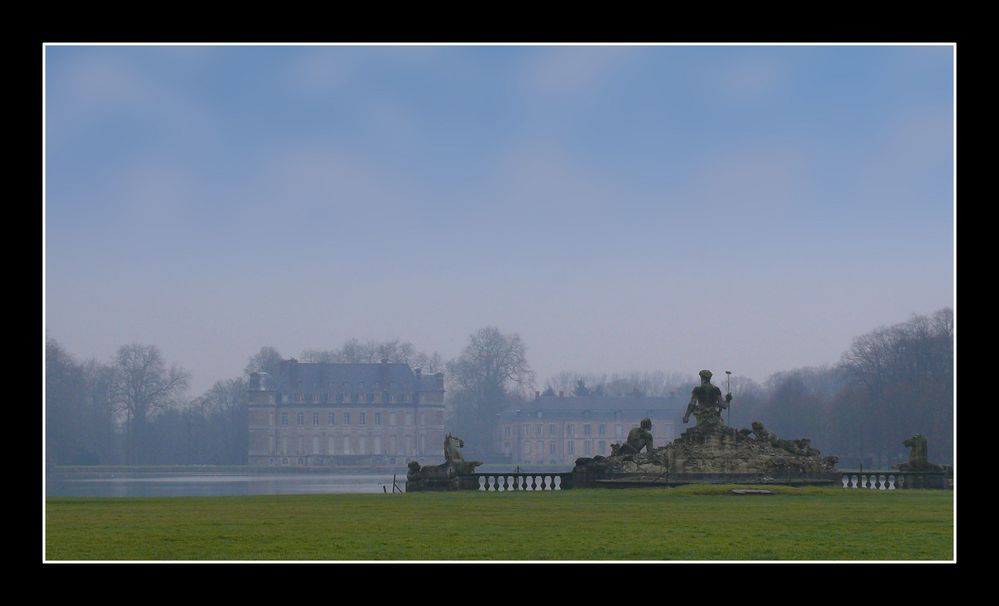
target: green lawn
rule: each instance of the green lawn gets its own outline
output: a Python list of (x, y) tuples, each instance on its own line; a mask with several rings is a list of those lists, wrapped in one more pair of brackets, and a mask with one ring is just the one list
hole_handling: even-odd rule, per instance
[(910, 490), (887, 491), (772, 487), (775, 496), (734, 496), (726, 493), (730, 487), (687, 486), (678, 488), (568, 490), (563, 492), (363, 494), (145, 498), (48, 498), (46, 517), (46, 559), (55, 560), (949, 560), (953, 559), (953, 491)]

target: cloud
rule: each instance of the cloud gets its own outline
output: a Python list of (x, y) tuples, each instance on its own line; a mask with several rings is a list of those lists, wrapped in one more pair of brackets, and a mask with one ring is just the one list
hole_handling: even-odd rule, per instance
[[(196, 137), (201, 147), (217, 133), (217, 121), (203, 101), (197, 98), (194, 90), (153, 74), (141, 64), (143, 54), (110, 51), (106, 49), (89, 47), (80, 49), (56, 49), (70, 54), (53, 56), (47, 67), (46, 112), (46, 143), (51, 151), (58, 151), (65, 145), (78, 144), (89, 145), (93, 137), (91, 129), (112, 125), (121, 130), (144, 130), (152, 132), (165, 141)], [(190, 53), (179, 54), (190, 59)]]
[(541, 48), (536, 50), (538, 57), (526, 65), (522, 76), (521, 85), (523, 92), (530, 96), (537, 95), (580, 95), (594, 92), (604, 86), (617, 70), (634, 57), (634, 50), (626, 47), (580, 47)]
[(793, 146), (749, 145), (714, 156), (693, 173), (684, 193), (678, 197), (708, 215), (757, 222), (766, 217), (789, 209), (806, 199), (809, 181), (809, 166), (805, 155)]
[(352, 58), (350, 49), (341, 47), (331, 47), (327, 48), (312, 48), (306, 49), (291, 62), (286, 71), (286, 83), (292, 90), (307, 94), (328, 93), (344, 87), (352, 78), (355, 73), (355, 63)]
[(744, 57), (722, 65), (717, 69), (706, 70), (707, 88), (724, 100), (736, 103), (744, 103), (773, 98), (779, 91), (786, 78), (784, 65), (777, 61), (760, 57)]

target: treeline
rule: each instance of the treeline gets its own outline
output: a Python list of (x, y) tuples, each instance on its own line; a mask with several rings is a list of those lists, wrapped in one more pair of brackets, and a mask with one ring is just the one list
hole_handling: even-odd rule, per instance
[[(261, 370), (276, 374), (284, 356), (275, 348), (267, 345), (250, 358), (242, 376), (219, 381), (200, 397), (188, 398), (189, 372), (177, 365), (168, 366), (160, 351), (153, 345), (131, 344), (120, 347), (113, 359), (107, 362), (92, 360), (78, 362), (53, 339), (46, 342), (46, 456), (49, 463), (55, 465), (155, 465), (200, 464), (235, 465), (246, 463), (248, 446), (246, 395), (249, 373)], [(420, 352), (410, 343), (396, 340), (380, 342), (351, 339), (335, 350), (304, 350), (299, 359), (308, 362), (377, 362), (383, 359), (423, 368), (425, 372), (441, 372), (445, 367), (440, 355)]]
[[(953, 433), (953, 310), (946, 309), (859, 336), (836, 365), (820, 368), (802, 368), (773, 374), (762, 383), (732, 375), (731, 424), (746, 428), (756, 419), (784, 438), (807, 438), (824, 453), (840, 456), (840, 467), (880, 467), (904, 461), (908, 454), (901, 442), (919, 432), (928, 438), (932, 462), (952, 463)], [(190, 400), (185, 395), (190, 374), (176, 366), (168, 367), (155, 346), (133, 344), (121, 347), (113, 360), (77, 362), (53, 340), (48, 340), (46, 365), (47, 457), (52, 464), (243, 464), (247, 457), (246, 375), (257, 370), (276, 374), (283, 357), (275, 347), (264, 347), (250, 358), (241, 377), (220, 381), (204, 394)], [(430, 372), (445, 372), (446, 429), (465, 439), (467, 456), (488, 458), (492, 453), (494, 415), (534, 398), (535, 376), (527, 360), (526, 345), (517, 334), (507, 334), (488, 326), (471, 335), (467, 346), (453, 359), (445, 362), (440, 355), (420, 352), (410, 343), (396, 340), (383, 342), (350, 340), (337, 349), (303, 351), (298, 358), (304, 362), (400, 362)], [(694, 369), (688, 374), (657, 371), (608, 374), (563, 371), (545, 382), (545, 392), (579, 395), (687, 397), (698, 382)], [(714, 384), (728, 388), (722, 369), (715, 369)]]

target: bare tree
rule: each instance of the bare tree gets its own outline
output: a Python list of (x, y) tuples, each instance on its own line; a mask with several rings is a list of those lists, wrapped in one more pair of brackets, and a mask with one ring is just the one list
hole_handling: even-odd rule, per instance
[(147, 424), (151, 416), (175, 403), (187, 386), (189, 374), (175, 365), (167, 369), (161, 354), (155, 346), (134, 343), (119, 348), (113, 366), (114, 370), (110, 393), (117, 410), (123, 417), (126, 435), (126, 462), (130, 464), (140, 464), (145, 462), (144, 454), (138, 446), (146, 436)]
[(462, 434), (469, 446), (469, 451), (483, 453), (492, 449), (492, 428), (497, 414), (509, 406), (511, 398), (524, 396), (533, 387), (534, 375), (526, 359), (526, 348), (518, 334), (504, 335), (496, 327), (485, 327), (471, 335), (469, 344), (456, 359), (448, 363), (449, 398), (451, 413), (449, 424), (453, 430)]
[(269, 346), (263, 346), (256, 355), (252, 355), (247, 364), (244, 370), (244, 374), (248, 375), (254, 372), (266, 372), (276, 377), (283, 359), (281, 355), (276, 348)]

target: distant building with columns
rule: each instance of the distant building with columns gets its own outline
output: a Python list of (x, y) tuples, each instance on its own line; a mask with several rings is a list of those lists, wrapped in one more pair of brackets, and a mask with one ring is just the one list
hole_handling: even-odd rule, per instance
[(358, 467), (399, 467), (414, 459), (423, 463), (440, 463), (444, 436), (443, 373), (427, 375), (402, 363), (302, 363), (292, 359), (283, 361), (276, 377), (263, 372), (251, 373), (248, 398), (248, 465)]
[(687, 403), (684, 397), (647, 397), (639, 395), (621, 396), (567, 396), (550, 390), (544, 394), (536, 393), (535, 399), (498, 415), (494, 437), (499, 451), (511, 464), (572, 466), (578, 457), (610, 456), (612, 443), (624, 443), (631, 428), (638, 427), (643, 418), (651, 418), (654, 447), (663, 446), (677, 437), (682, 430), (680, 419)]

